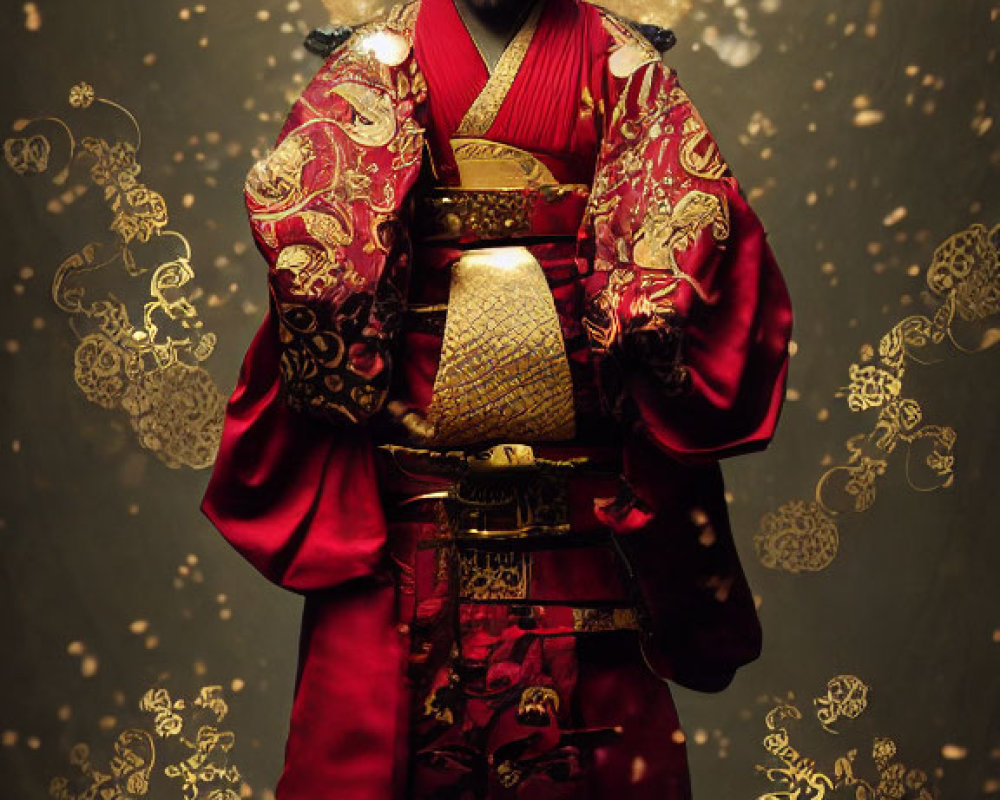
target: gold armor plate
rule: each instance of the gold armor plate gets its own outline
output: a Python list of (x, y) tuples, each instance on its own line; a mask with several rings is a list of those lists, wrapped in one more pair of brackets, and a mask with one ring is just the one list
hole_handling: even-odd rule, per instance
[(566, 440), (574, 437), (575, 429), (572, 382), (557, 312), (540, 264), (524, 246), (469, 250), (453, 266), (443, 344), (428, 417), (435, 431), (429, 444), (453, 446), (500, 440), (525, 442)]

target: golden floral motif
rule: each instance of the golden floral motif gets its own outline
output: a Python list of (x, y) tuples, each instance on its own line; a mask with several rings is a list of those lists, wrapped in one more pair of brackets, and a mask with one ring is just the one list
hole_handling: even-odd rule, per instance
[(859, 678), (853, 675), (838, 675), (828, 681), (825, 696), (813, 700), (817, 710), (816, 715), (823, 729), (830, 733), (838, 733), (831, 726), (841, 718), (855, 720), (868, 708), (868, 694), (870, 687)]
[[(57, 306), (83, 325), (73, 325), (80, 338), (74, 357), (74, 379), (87, 399), (106, 408), (126, 410), (140, 443), (170, 466), (208, 467), (214, 461), (224, 410), (224, 398), (201, 364), (213, 353), (216, 335), (205, 330), (187, 287), (194, 278), (189, 241), (181, 234), (167, 229), (170, 216), (163, 196), (138, 180), (142, 169), (137, 159), (140, 132), (137, 120), (128, 110), (109, 100), (97, 97), (93, 87), (83, 81), (70, 89), (70, 105), (84, 111), (97, 102), (120, 111), (135, 129), (136, 141), (86, 137), (77, 144), (70, 128), (61, 120), (53, 119), (67, 131), (71, 146), (70, 159), (89, 162), (89, 180), (100, 189), (112, 217), (109, 227), (113, 242), (87, 244), (60, 264), (52, 281), (52, 296)], [(88, 298), (86, 278), (117, 263), (129, 279), (147, 276), (149, 299), (144, 305), (141, 323), (133, 322), (127, 307), (112, 290), (99, 299)], [(46, 138), (6, 139), (3, 150), (9, 167), (20, 175), (46, 170), (51, 147)], [(154, 241), (168, 252), (155, 266), (139, 263), (132, 247)], [(19, 130), (32, 124), (30, 120), (15, 126)], [(66, 169), (53, 182), (64, 182)]]
[(754, 538), (754, 546), (757, 557), (764, 566), (793, 573), (821, 571), (831, 564), (838, 552), (839, 538), (837, 527), (832, 518), (816, 503), (806, 503), (802, 501), (791, 501), (781, 506), (778, 510), (765, 515)]
[(898, 397), (902, 388), (902, 383), (899, 377), (891, 372), (873, 366), (863, 367), (853, 363), (849, 369), (850, 385), (847, 390), (848, 404), (851, 411), (858, 412), (881, 406)]
[[(147, 727), (131, 726), (118, 734), (107, 767), (98, 767), (92, 762), (90, 747), (84, 743), (74, 745), (69, 754), (69, 762), (79, 773), (77, 778), (56, 777), (49, 783), (49, 796), (56, 800), (138, 800), (156, 794), (151, 791), (153, 780), (159, 776), (180, 781), (183, 800), (238, 800), (239, 795), (235, 788), (240, 784), (241, 776), (237, 767), (229, 763), (230, 753), (236, 743), (234, 733), (218, 728), (229, 710), (220, 686), (202, 687), (193, 701), (172, 698), (167, 688), (157, 687), (149, 689), (139, 702), (139, 710), (153, 717)], [(158, 761), (164, 765), (154, 772)], [(158, 794), (165, 795), (162, 784)]]
[[(908, 767), (897, 759), (898, 747), (893, 740), (882, 737), (872, 739), (871, 754), (878, 777), (873, 780), (860, 776), (857, 771), (858, 750), (854, 747), (835, 759), (832, 769), (825, 769), (814, 759), (802, 753), (792, 742), (791, 727), (804, 717), (794, 703), (781, 703), (767, 712), (765, 722), (768, 732), (763, 741), (764, 748), (779, 766), (755, 765), (756, 771), (779, 789), (758, 795), (757, 800), (823, 800), (834, 795), (843, 796), (839, 790), (851, 791), (855, 800), (937, 800), (938, 794), (929, 781), (925, 771)], [(828, 681), (826, 697), (814, 700), (820, 725), (829, 733), (838, 733), (827, 727), (839, 718), (857, 719), (866, 711), (868, 687), (859, 677), (841, 674)]]
[(69, 94), (69, 103), (73, 108), (84, 109), (89, 108), (93, 103), (96, 96), (93, 86), (85, 82), (80, 82), (72, 87)]
[(42, 173), (47, 170), (51, 153), (51, 144), (46, 137), (39, 135), (22, 138), (10, 138), (4, 141), (4, 158), (9, 167), (18, 175), (33, 175)]
[[(887, 455), (903, 449), (906, 480), (915, 491), (930, 491), (951, 486), (954, 480), (956, 432), (952, 427), (926, 423), (922, 406), (916, 399), (906, 396), (906, 375), (911, 365), (930, 365), (949, 356), (949, 342), (959, 354), (979, 352), (1000, 343), (996, 316), (1000, 315), (1000, 224), (990, 230), (977, 224), (948, 238), (935, 251), (926, 278), (929, 293), (940, 302), (927, 314), (906, 316), (879, 338), (876, 363), (849, 365), (850, 384), (836, 394), (847, 399), (848, 409), (857, 413), (879, 410), (871, 431), (853, 436), (847, 441), (848, 462), (826, 470), (816, 482), (817, 509), (826, 520), (829, 542), (836, 531), (836, 514), (864, 512), (874, 504), (878, 480), (888, 472)], [(762, 518), (755, 542), (760, 544), (756, 553), (767, 567), (797, 571), (799, 562), (777, 557), (774, 544), (776, 521), (786, 519), (790, 509), (794, 518), (806, 504), (789, 503)], [(862, 362), (872, 361), (876, 351), (869, 345), (862, 349)]]

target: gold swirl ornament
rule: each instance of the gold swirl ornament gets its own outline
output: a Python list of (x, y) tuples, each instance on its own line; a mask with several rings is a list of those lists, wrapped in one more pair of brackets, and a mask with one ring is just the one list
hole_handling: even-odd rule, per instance
[(332, 88), (329, 93), (345, 99), (354, 112), (351, 123), (335, 122), (352, 141), (365, 147), (377, 148), (386, 146), (394, 137), (397, 129), (393, 101), (387, 94), (356, 82), (345, 81)]

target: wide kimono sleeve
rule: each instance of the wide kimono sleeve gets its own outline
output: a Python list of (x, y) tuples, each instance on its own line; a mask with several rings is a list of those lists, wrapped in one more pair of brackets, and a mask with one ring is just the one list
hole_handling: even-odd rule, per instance
[(673, 73), (653, 55), (627, 75), (610, 80), (610, 108), (582, 236), (593, 264), (586, 284), (586, 325), (593, 350), (603, 405), (624, 424), (625, 442), (624, 492), (612, 502), (598, 501), (597, 514), (615, 531), (617, 543), (629, 564), (645, 616), (643, 652), (656, 674), (696, 690), (717, 691), (728, 684), (739, 667), (759, 657), (763, 632), (731, 532), (719, 458), (765, 447), (774, 433), (784, 395), (792, 317), (789, 298), (760, 222), (748, 205), (707, 128)]
[(389, 348), (404, 303), (409, 263), (406, 204), (420, 168), (424, 133), (418, 122), (425, 89), (405, 37), (383, 29), (374, 36), (378, 54), (389, 52), (390, 63), (354, 39), (332, 55), (295, 104), (272, 152), (249, 171), (245, 195), (253, 236), (268, 266), (269, 312), (246, 354), (236, 388), (228, 403), (220, 451), (201, 507), (227, 540), (269, 579), (297, 592), (328, 588), (376, 571), (384, 561), (386, 527), (380, 506), (372, 448), (362, 423), (383, 406), (390, 378)]
[(593, 272), (588, 280), (587, 328), (597, 357), (598, 376), (607, 409), (644, 431), (654, 443), (680, 461), (707, 461), (765, 447), (774, 432), (784, 395), (792, 317), (788, 294), (758, 218), (744, 199), (715, 142), (674, 73), (656, 59), (620, 81), (600, 152), (585, 228), (592, 250)]

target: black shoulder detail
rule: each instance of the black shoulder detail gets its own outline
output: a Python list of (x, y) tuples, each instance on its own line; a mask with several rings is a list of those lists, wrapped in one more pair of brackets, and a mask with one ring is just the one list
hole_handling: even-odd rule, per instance
[(632, 27), (652, 44), (661, 55), (674, 47), (678, 41), (673, 31), (653, 24), (639, 23), (623, 18), (624, 22)]
[(354, 32), (355, 27), (344, 25), (326, 26), (312, 30), (304, 42), (304, 47), (310, 52), (325, 59), (331, 55), (335, 49), (348, 40)]

